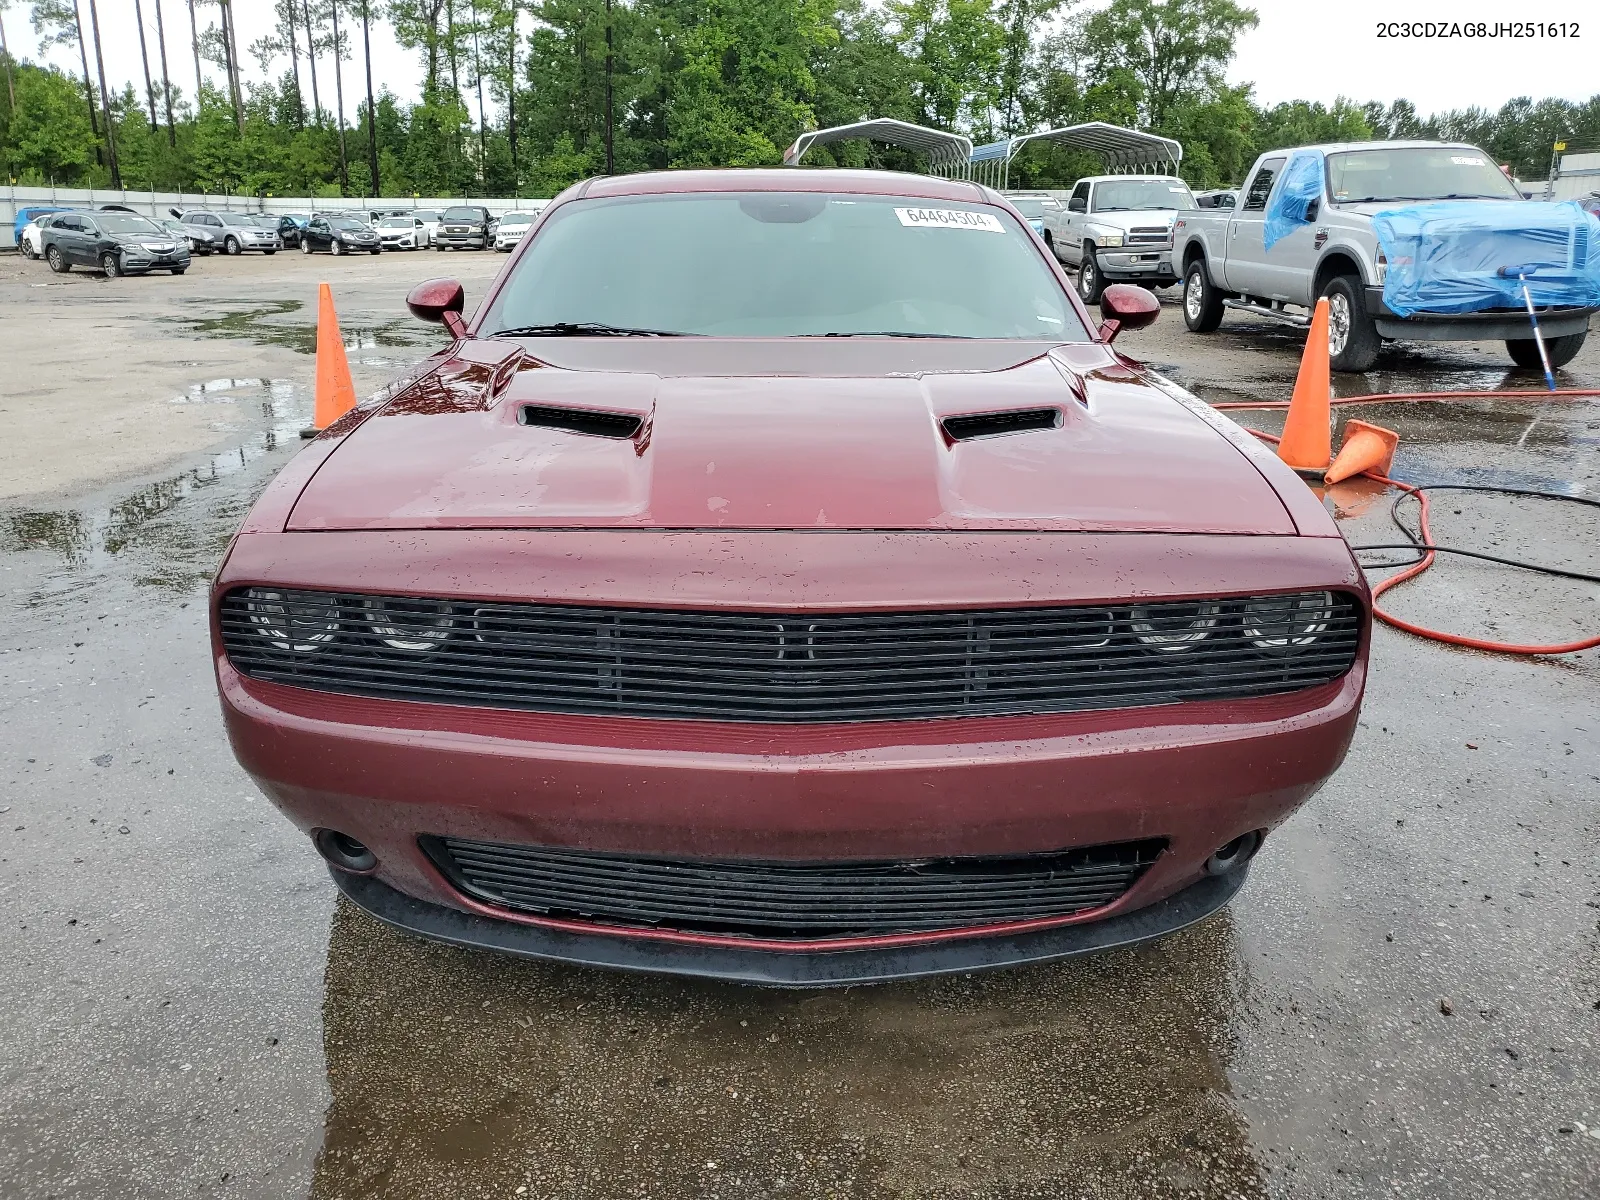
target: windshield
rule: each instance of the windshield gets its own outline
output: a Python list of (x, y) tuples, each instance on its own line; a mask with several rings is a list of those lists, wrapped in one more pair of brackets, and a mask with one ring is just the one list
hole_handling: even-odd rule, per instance
[(380, 227), (388, 229), (409, 229), (413, 227), (413, 219), (409, 217), (390, 217), (385, 219), (381, 222)]
[(1328, 154), (1326, 167), (1330, 197), (1337, 202), (1438, 200), (1482, 198), (1521, 200), (1522, 196), (1493, 160), (1480, 150), (1460, 147), (1399, 147)]
[(1043, 198), (1031, 197), (1014, 198), (1008, 197), (1013, 206), (1024, 216), (1030, 218), (1042, 218), (1046, 211), (1046, 203)]
[(526, 225), (531, 223), (533, 219), (532, 214), (520, 213), (511, 213), (504, 216), (500, 219), (501, 226), (507, 226)]
[(362, 222), (352, 218), (331, 218), (328, 223), (332, 228), (351, 231), (362, 231), (368, 227)]
[(483, 333), (583, 323), (637, 331), (752, 337), (884, 335), (1087, 341), (1089, 335), (1029, 234), (1006, 212), (983, 204), (847, 194), (764, 193), (652, 195), (567, 203), (549, 217), (527, 247), (482, 325)]
[(132, 214), (106, 213), (95, 214), (95, 218), (105, 232), (115, 234), (151, 234), (158, 235), (163, 231), (147, 218)]
[(452, 221), (474, 223), (482, 220), (483, 216), (480, 210), (468, 207), (453, 207), (445, 211), (443, 219), (447, 221)]
[(1198, 208), (1191, 193), (1183, 181), (1157, 178), (1107, 181), (1095, 184), (1092, 211), (1190, 210)]

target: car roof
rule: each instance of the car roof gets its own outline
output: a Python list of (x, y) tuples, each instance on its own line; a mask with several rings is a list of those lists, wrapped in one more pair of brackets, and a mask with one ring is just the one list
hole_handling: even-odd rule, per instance
[(1469, 149), (1488, 154), (1479, 147), (1467, 143), (1432, 140), (1415, 139), (1411, 140), (1378, 140), (1359, 142), (1329, 143), (1285, 148), (1265, 153), (1270, 154), (1288, 154), (1298, 150), (1318, 151), (1328, 153), (1396, 148)]
[(974, 183), (906, 173), (873, 170), (805, 168), (740, 169), (659, 171), (591, 179), (577, 186), (576, 198), (703, 192), (798, 191), (904, 196), (932, 200), (987, 201), (994, 194)]
[(1118, 174), (1082, 177), (1076, 183), (1093, 183), (1114, 181), (1143, 180), (1166, 182), (1173, 182), (1187, 184), (1181, 177), (1161, 175), (1124, 173)]

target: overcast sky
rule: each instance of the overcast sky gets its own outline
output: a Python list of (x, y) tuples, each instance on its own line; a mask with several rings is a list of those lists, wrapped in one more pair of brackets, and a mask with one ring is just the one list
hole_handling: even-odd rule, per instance
[[(1516, 21), (1575, 22), (1596, 11), (1589, 0), (1419, 0), (1255, 0), (1260, 26), (1243, 37), (1229, 75), (1234, 82), (1253, 82), (1258, 100), (1270, 104), (1297, 98), (1330, 103), (1341, 94), (1356, 101), (1410, 98), (1422, 114), (1472, 105), (1494, 108), (1517, 95), (1584, 100), (1600, 89), (1600, 19), (1583, 20), (1583, 39), (1394, 39), (1377, 37), (1378, 21), (1483, 21), (1491, 25)], [(102, 43), (112, 87), (142, 77), (133, 0), (98, 0)], [(405, 99), (416, 99), (420, 83), (419, 57), (396, 46), (386, 27), (373, 26), (374, 80)], [(171, 77), (192, 97), (194, 85), (186, 0), (160, 0), (165, 23)], [(247, 78), (261, 77), (248, 46), (271, 27), (269, 0), (236, 0), (239, 40)], [(36, 57), (37, 42), (27, 21), (28, 0), (18, 0), (4, 19), (12, 51)], [(358, 25), (351, 42), (354, 60), (346, 64), (345, 109), (351, 117), (364, 88)], [(142, 0), (151, 60), (156, 57), (155, 0)], [(318, 66), (323, 106), (333, 108), (331, 61)], [(51, 60), (76, 72), (76, 56), (53, 50)], [(88, 0), (79, 0), (88, 35)], [(202, 9), (202, 28), (216, 13)], [(215, 83), (220, 74), (206, 67)]]

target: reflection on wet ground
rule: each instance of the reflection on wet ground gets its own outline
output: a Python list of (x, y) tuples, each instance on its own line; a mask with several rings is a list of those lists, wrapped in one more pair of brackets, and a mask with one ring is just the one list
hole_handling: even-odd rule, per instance
[(196, 466), (119, 494), (104, 505), (84, 509), (38, 510), (0, 508), (0, 551), (48, 550), (60, 555), (65, 566), (75, 572), (98, 573), (110, 568), (110, 559), (137, 551), (136, 581), (174, 591), (186, 591), (214, 575), (219, 556), (248, 507), (255, 485), (254, 472), (245, 495), (234, 483), (241, 472), (275, 451), (299, 445), (299, 430), (309, 418), (312, 403), (302, 387), (285, 380), (219, 380), (196, 385), (183, 397), (225, 394), (235, 402), (259, 404), (261, 432)]
[[(196, 335), (215, 338), (244, 339), (261, 344), (278, 345), (303, 354), (315, 354), (317, 331), (314, 322), (287, 322), (280, 319), (302, 311), (305, 306), (298, 300), (258, 301), (240, 309), (227, 304), (222, 314), (194, 319), (189, 326)], [(362, 361), (373, 366), (403, 365), (421, 356), (415, 353), (385, 355), (382, 351), (408, 351), (431, 343), (414, 320), (394, 319), (373, 324), (340, 321), (341, 336), (353, 361)], [(210, 301), (191, 303), (213, 309), (220, 306)]]
[(1266, 1194), (1265, 1177), (1228, 1084), (1240, 991), (1249, 984), (1227, 912), (1153, 946), (1036, 968), (834, 992), (785, 992), (578, 970), (435, 945), (389, 929), (341, 902), (330, 937), (323, 1031), (332, 1098), (311, 1193), (316, 1198), (450, 1196), (668, 1197), (891, 1196), (1254, 1197)]

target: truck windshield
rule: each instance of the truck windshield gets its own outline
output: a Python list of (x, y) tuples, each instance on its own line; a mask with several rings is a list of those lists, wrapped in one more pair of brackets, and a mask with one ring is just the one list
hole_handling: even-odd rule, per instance
[(516, 336), (649, 333), (730, 337), (885, 336), (1088, 341), (1086, 332), (1061, 284), (1022, 225), (1001, 209), (980, 203), (857, 194), (759, 192), (599, 198), (565, 204), (547, 219), (515, 265), (482, 326), (482, 333)]
[(1395, 147), (1382, 149), (1332, 153), (1327, 156), (1328, 193), (1334, 201), (1347, 203), (1471, 199), (1521, 200), (1521, 194), (1492, 159), (1480, 150), (1463, 147)]
[(1197, 207), (1189, 188), (1181, 180), (1161, 179), (1132, 179), (1101, 182), (1095, 185), (1092, 211), (1192, 210)]

